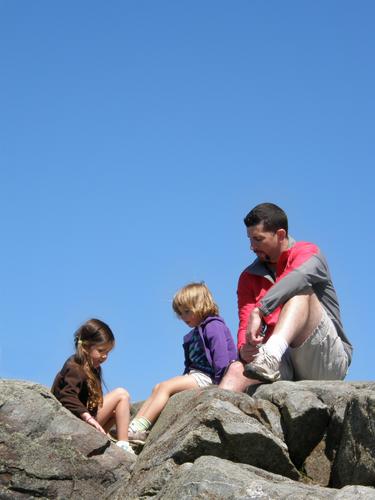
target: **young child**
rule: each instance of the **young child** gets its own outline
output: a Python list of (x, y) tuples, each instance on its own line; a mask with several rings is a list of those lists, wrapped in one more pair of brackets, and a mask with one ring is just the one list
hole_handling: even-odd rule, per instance
[(183, 346), (185, 357), (185, 366), (184, 375), (175, 377), (160, 383), (155, 386), (150, 397), (146, 400), (129, 426), (129, 442), (143, 444), (147, 436), (148, 430), (156, 420), (172, 395), (188, 389), (195, 389), (219, 383), (229, 363), (237, 359), (237, 352), (230, 332), (224, 321), (219, 315), (219, 311), (207, 286), (203, 283), (191, 283), (179, 290), (174, 297), (172, 306), (178, 317), (193, 329), (184, 338)]
[(120, 448), (133, 454), (134, 452), (128, 443), (129, 407), (129, 395), (125, 389), (118, 388), (103, 396), (101, 365), (107, 358), (115, 343), (114, 335), (108, 325), (97, 319), (90, 319), (81, 326), (75, 334), (74, 341), (76, 350), (75, 354), (68, 359), (61, 370), (56, 376), (51, 391), (62, 404), (75, 415), (105, 434), (116, 423), (118, 441), (116, 443)]

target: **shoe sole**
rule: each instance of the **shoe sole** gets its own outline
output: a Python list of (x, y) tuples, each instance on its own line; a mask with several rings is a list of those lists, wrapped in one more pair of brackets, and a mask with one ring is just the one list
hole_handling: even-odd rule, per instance
[(129, 443), (131, 444), (140, 445), (144, 445), (145, 443), (145, 441), (144, 440), (134, 439), (129, 439)]
[(280, 378), (280, 374), (281, 373), (277, 372), (272, 376), (265, 374), (260, 374), (256, 372), (250, 367), (246, 366), (243, 373), (244, 376), (250, 379), (255, 379), (264, 382), (272, 383), (278, 381)]

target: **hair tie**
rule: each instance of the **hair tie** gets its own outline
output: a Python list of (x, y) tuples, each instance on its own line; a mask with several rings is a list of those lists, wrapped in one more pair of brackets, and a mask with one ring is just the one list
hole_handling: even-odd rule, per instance
[(81, 339), (79, 339), (77, 343), (80, 345), (82, 345), (82, 343), (83, 343)]

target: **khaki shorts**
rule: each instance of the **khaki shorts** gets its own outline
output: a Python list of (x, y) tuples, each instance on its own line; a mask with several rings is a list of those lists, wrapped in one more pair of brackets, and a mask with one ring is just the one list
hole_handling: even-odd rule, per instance
[(188, 374), (185, 375), (190, 375), (194, 377), (195, 380), (200, 388), (206, 387), (213, 384), (213, 382), (211, 378), (206, 374), (197, 370), (190, 370)]
[[(337, 333), (332, 321), (322, 306), (322, 317), (320, 322), (311, 335), (300, 347), (287, 349), (294, 372), (293, 376), (294, 380), (340, 380), (344, 379), (348, 369), (348, 357), (344, 349), (343, 343)], [(289, 375), (284, 378), (290, 380)], [(282, 379), (284, 377), (281, 369)], [(286, 358), (286, 362), (290, 361)]]

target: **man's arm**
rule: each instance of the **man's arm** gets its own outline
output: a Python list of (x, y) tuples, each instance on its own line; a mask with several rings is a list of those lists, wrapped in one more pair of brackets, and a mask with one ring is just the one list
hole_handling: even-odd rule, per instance
[(245, 271), (241, 275), (239, 279), (237, 291), (238, 303), (239, 325), (238, 331), (237, 346), (240, 358), (242, 361), (249, 362), (257, 351), (256, 347), (253, 346), (248, 343), (246, 334), (250, 316), (256, 306), (256, 299), (251, 281), (251, 280), (255, 278)]
[(297, 248), (291, 255), (283, 273), (277, 278), (276, 282), (265, 295), (256, 305), (259, 309), (262, 316), (266, 316), (273, 312), (276, 308), (286, 303), (289, 299), (298, 294), (311, 289), (315, 284), (330, 281), (330, 276), (327, 264), (325, 259), (316, 245), (310, 244), (303, 244), (303, 248)]

